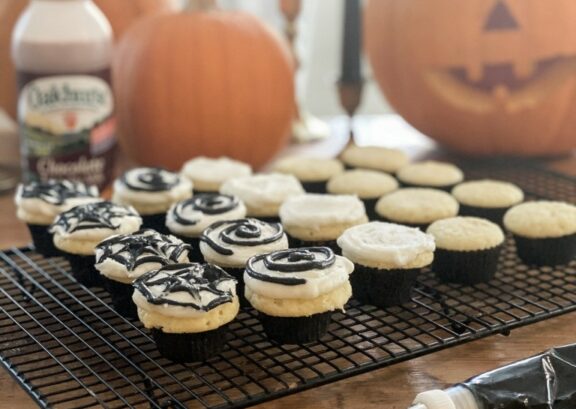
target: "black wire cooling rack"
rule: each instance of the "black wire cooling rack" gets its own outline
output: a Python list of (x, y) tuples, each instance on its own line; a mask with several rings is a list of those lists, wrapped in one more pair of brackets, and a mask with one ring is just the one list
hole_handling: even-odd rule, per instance
[[(104, 407), (109, 408), (142, 407), (163, 408), (241, 408), (405, 360), (495, 333), (508, 334), (511, 329), (565, 313), (576, 309), (576, 262), (561, 268), (533, 268), (522, 264), (517, 258), (512, 240), (508, 240), (500, 261), (498, 276), (488, 284), (469, 286), (439, 284), (431, 272), (424, 272), (410, 304), (384, 310), (352, 301), (345, 313), (337, 313), (329, 334), (319, 342), (304, 346), (286, 346), (270, 343), (263, 334), (255, 312), (242, 312), (232, 324), (228, 347), (221, 356), (200, 364), (176, 364), (160, 357), (151, 338), (139, 324), (124, 320), (111, 309), (104, 291), (92, 291), (76, 283), (69, 273), (67, 263), (61, 258), (45, 259), (30, 248), (14, 249), (0, 252), (0, 361), (41, 407), (70, 408)], [(492, 163), (465, 164), (468, 178), (491, 177), (512, 181), (523, 187), (531, 196), (576, 202), (576, 180), (519, 163)]]

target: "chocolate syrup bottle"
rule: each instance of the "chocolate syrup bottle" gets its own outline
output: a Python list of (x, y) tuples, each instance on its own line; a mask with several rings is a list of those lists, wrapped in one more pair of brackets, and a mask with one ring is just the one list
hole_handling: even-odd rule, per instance
[(67, 179), (79, 180), (102, 187), (108, 184), (112, 176), (116, 134), (113, 93), (110, 84), (110, 70), (113, 42), (111, 26), (103, 14), (91, 0), (32, 0), (15, 26), (12, 39), (12, 56), (17, 70), (19, 87), (18, 118), (20, 130), (23, 176), (24, 180)]

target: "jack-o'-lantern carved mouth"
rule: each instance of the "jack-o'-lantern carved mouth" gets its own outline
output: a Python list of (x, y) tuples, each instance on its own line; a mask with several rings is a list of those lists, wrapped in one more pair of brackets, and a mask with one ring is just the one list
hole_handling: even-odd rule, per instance
[(454, 105), (469, 110), (484, 112), (503, 109), (508, 112), (515, 112), (535, 106), (545, 97), (576, 74), (576, 57), (559, 56), (538, 61), (527, 67), (520, 67), (511, 63), (493, 64), (485, 64), (480, 71), (471, 76), (469, 69), (462, 67), (453, 67), (446, 69), (435, 69), (425, 74), (427, 82), (435, 92)]

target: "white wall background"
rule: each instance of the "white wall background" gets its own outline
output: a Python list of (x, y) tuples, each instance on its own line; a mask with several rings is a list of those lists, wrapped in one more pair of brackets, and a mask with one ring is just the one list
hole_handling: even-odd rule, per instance
[[(343, 0), (303, 0), (303, 6), (299, 21), (299, 35), (297, 43), (301, 65), (301, 70), (298, 77), (297, 86), (298, 95), (302, 106), (307, 110), (315, 115), (322, 116), (330, 116), (344, 113), (339, 103), (336, 84), (340, 73), (340, 62), (343, 22)], [(281, 32), (283, 25), (283, 20), (277, 0), (218, 0), (219, 5), (223, 8), (232, 9), (240, 9), (257, 15)], [(366, 82), (364, 89), (363, 102), (357, 114), (379, 114), (391, 111), (372, 78), (369, 65), (365, 58), (364, 63), (364, 75)]]

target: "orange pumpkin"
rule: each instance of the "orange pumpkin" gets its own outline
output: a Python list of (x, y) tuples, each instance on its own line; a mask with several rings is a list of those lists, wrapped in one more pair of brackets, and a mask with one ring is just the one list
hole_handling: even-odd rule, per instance
[(451, 148), (473, 154), (551, 155), (566, 152), (576, 147), (576, 3), (572, 0), (434, 0), (370, 0), (365, 11), (365, 30), (366, 48), (378, 83), (393, 107), (409, 122), (421, 131)]
[(294, 104), (293, 68), (288, 48), (280, 38), (254, 16), (241, 12), (210, 10), (158, 16), (144, 20), (133, 26), (119, 44), (114, 65), (114, 78), (119, 124), (120, 143), (127, 154), (138, 163), (176, 169), (193, 156), (202, 155), (213, 157), (223, 155), (247, 162), (258, 168), (269, 160), (287, 143)]
[[(17, 90), (13, 64), (11, 63), (10, 48), (11, 34), (15, 24), (23, 10), (29, 4), (29, 0), (0, 0), (0, 107), (14, 117), (16, 116), (16, 96)], [(128, 27), (135, 19), (158, 12), (177, 11), (180, 7), (180, 0), (95, 0), (95, 2), (107, 16), (113, 28), (116, 37), (119, 38)]]

